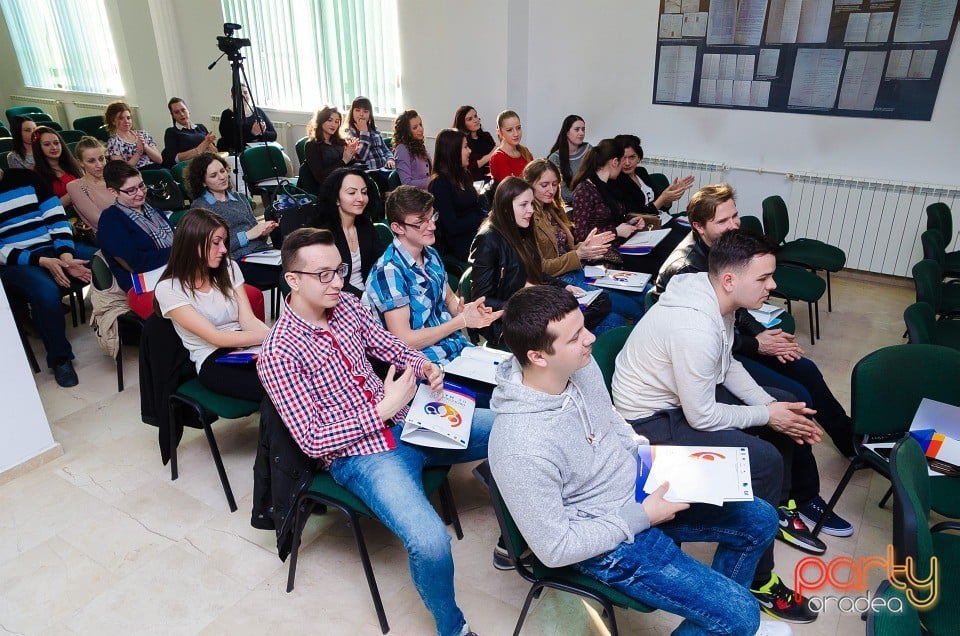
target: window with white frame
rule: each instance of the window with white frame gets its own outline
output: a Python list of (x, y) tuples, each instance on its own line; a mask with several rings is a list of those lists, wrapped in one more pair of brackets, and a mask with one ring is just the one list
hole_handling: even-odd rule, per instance
[(25, 86), (46, 89), (116, 95), (124, 94), (115, 48), (103, 0), (0, 0), (0, 4), (14, 47)]
[(259, 106), (280, 109), (312, 111), (328, 103), (345, 109), (359, 95), (370, 97), (377, 115), (397, 115), (402, 108), (400, 80), (399, 37), (396, 0), (275, 0), (268, 3), (260, 0), (222, 0), (225, 21), (243, 25), (234, 37), (250, 38), (252, 46), (240, 50), (246, 59), (245, 68), (252, 93)]

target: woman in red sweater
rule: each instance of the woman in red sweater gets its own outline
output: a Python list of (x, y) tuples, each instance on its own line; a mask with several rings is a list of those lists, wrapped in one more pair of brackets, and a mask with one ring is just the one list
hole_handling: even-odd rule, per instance
[(491, 156), (489, 163), (491, 176), (495, 182), (499, 183), (509, 176), (521, 176), (525, 167), (533, 158), (532, 153), (520, 143), (522, 139), (522, 128), (519, 116), (515, 111), (505, 110), (498, 115), (497, 122), (497, 133), (500, 143), (498, 147)]

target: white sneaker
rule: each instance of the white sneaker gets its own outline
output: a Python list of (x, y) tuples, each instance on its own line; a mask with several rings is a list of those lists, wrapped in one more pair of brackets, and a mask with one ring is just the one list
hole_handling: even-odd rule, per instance
[(755, 635), (756, 636), (792, 636), (793, 633), (790, 625), (781, 621), (769, 620), (761, 618), (760, 625)]

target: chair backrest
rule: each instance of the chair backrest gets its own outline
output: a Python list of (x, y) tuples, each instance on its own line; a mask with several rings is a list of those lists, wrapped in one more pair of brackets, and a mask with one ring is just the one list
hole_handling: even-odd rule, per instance
[(651, 173), (649, 175), (655, 195), (658, 196), (670, 186), (670, 180), (665, 174), (659, 173)]
[(64, 141), (68, 143), (72, 143), (79, 142), (82, 137), (86, 135), (83, 131), (71, 129), (60, 131), (60, 134)]
[(598, 336), (593, 346), (592, 354), (601, 370), (608, 394), (611, 390), (612, 380), (615, 368), (615, 361), (617, 356), (626, 342), (633, 328), (632, 324), (609, 330)]
[(918, 442), (910, 435), (895, 444), (890, 456), (890, 472), (894, 498), (893, 527), (893, 542), (897, 563), (904, 563), (907, 557), (913, 558), (913, 571), (920, 580), (930, 577), (930, 559), (934, 554), (932, 537), (928, 523), (930, 511), (930, 479), (925, 455)]
[(904, 319), (908, 335), (909, 344), (934, 344), (934, 334), (936, 326), (936, 317), (932, 307), (927, 302), (916, 302), (907, 307), (904, 312)]
[(923, 250), (923, 258), (926, 260), (933, 260), (943, 269), (945, 262), (945, 248), (940, 230), (925, 230), (921, 235), (921, 242)]
[(377, 233), (379, 241), (384, 249), (392, 243), (394, 238), (394, 234), (390, 227), (385, 223), (375, 223), (374, 227)]
[(500, 535), (517, 571), (526, 579), (531, 581), (535, 580), (532, 574), (519, 557), (527, 548), (527, 544), (520, 532), (501, 495), (495, 480), (491, 474), (487, 484), (492, 504), (500, 529)]
[(789, 231), (789, 221), (787, 208), (783, 199), (777, 195), (765, 198), (762, 202), (764, 232), (769, 239), (778, 245), (783, 243)]
[(740, 216), (740, 229), (751, 232), (755, 234), (764, 235), (762, 222), (758, 217), (752, 216)]
[(468, 267), (463, 273), (460, 279), (459, 284), (460, 295), (466, 304), (472, 301), (472, 284), (471, 286), (472, 278), (472, 267)]
[(18, 106), (6, 109), (5, 113), (6, 121), (11, 121), (14, 117), (27, 115), (34, 119), (33, 115), (46, 115), (45, 111), (38, 106)]
[(402, 185), (398, 172), (395, 170), (388, 175), (388, 192), (393, 190)]
[[(871, 605), (867, 612), (866, 621), (866, 636), (921, 636), (922, 632), (920, 619), (916, 610), (907, 600), (903, 592), (891, 585), (888, 580), (884, 580), (879, 586), (873, 597), (884, 601)], [(899, 603), (892, 603), (895, 599)], [(899, 605), (900, 611), (896, 611)]]
[(320, 184), (316, 179), (305, 161), (302, 161), (300, 165), (298, 176), (297, 187), (315, 196), (319, 196)]
[(953, 237), (951, 210), (947, 204), (942, 202), (936, 202), (929, 205), (926, 210), (928, 218), (927, 227), (928, 230), (933, 229), (940, 231), (944, 246), (949, 245)]
[(92, 258), (90, 264), (92, 272), (92, 283), (96, 289), (102, 291), (108, 289), (112, 286), (114, 279), (113, 275), (101, 253), (97, 251)]
[(924, 397), (960, 407), (960, 351), (941, 346), (926, 344), (902, 344), (882, 348), (867, 355), (856, 364), (851, 375), (851, 401), (854, 429), (857, 434), (877, 434), (906, 432), (921, 402)]
[(74, 129), (80, 130), (84, 132), (88, 135), (95, 136), (100, 128), (104, 126), (104, 120), (102, 115), (95, 115), (93, 116), (87, 116), (74, 119), (72, 123)]
[(0, 123), (0, 137), (10, 137), (13, 135), (12, 134), (9, 129), (8, 129)]
[(938, 314), (942, 301), (942, 281), (943, 275), (941, 266), (934, 260), (924, 259), (919, 262), (913, 267), (912, 272), (915, 284), (917, 302), (927, 302)]
[(288, 176), (286, 163), (282, 151), (275, 146), (269, 145), (265, 146), (259, 145), (244, 150), (240, 158), (246, 180), (251, 183), (273, 178), (277, 176), (282, 177)]
[(12, 137), (0, 137), (0, 152), (7, 153), (13, 150), (13, 141)]
[[(305, 136), (296, 141), (295, 149), (298, 161), (302, 165), (305, 161), (305, 145), (309, 138)], [(301, 169), (302, 172), (302, 166)]]
[(656, 292), (656, 288), (654, 287), (647, 291), (643, 298), (645, 312), (649, 311), (657, 302), (660, 296)]

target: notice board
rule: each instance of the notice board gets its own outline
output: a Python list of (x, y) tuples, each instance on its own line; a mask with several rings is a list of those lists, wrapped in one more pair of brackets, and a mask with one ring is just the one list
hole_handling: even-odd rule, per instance
[(958, 0), (661, 0), (660, 8), (653, 103), (658, 104), (909, 120), (930, 120), (958, 20)]

